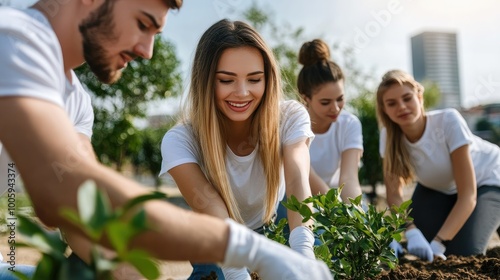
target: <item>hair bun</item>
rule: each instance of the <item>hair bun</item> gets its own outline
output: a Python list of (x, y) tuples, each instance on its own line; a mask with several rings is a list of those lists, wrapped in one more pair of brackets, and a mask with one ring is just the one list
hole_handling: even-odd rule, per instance
[(329, 60), (330, 58), (330, 52), (329, 48), (325, 42), (320, 39), (314, 39), (314, 40), (307, 42), (303, 44), (300, 50), (298, 59), (300, 64), (307, 66), (312, 65), (320, 61)]

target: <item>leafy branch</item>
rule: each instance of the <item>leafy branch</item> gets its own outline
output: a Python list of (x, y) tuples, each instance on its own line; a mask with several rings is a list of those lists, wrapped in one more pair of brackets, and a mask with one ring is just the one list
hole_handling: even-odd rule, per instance
[[(87, 266), (78, 266), (78, 273), (71, 273), (75, 266), (74, 261), (66, 256), (68, 245), (61, 238), (58, 233), (44, 229), (40, 224), (25, 216), (18, 216), (20, 223), (18, 228), (25, 242), (17, 245), (36, 248), (42, 253), (42, 257), (37, 266), (33, 279), (72, 279), (79, 280), (102, 279), (112, 279), (112, 273), (120, 263), (127, 263), (133, 266), (147, 279), (157, 279), (160, 274), (157, 264), (145, 251), (129, 248), (130, 241), (139, 234), (151, 228), (147, 225), (146, 212), (140, 205), (149, 200), (166, 198), (165, 193), (155, 192), (134, 198), (121, 207), (113, 209), (107, 195), (96, 187), (95, 182), (87, 181), (78, 189), (78, 212), (68, 208), (62, 209), (61, 214), (84, 232), (93, 244), (91, 256), (91, 263)], [(116, 253), (115, 257), (108, 259), (100, 252), (98, 242), (104, 238), (108, 239), (111, 247)], [(13, 272), (22, 280), (29, 278), (21, 273)]]
[[(410, 218), (407, 211), (412, 201), (406, 201), (399, 207), (394, 207), (389, 211), (378, 211), (373, 205), (369, 205), (367, 211), (363, 210), (361, 195), (347, 203), (342, 202), (340, 195), (342, 188), (337, 189), (331, 189), (327, 194), (315, 195), (300, 202), (293, 196), (284, 203), (287, 208), (301, 214), (304, 222), (312, 219), (315, 223), (314, 233), (321, 241), (321, 245), (315, 246), (314, 250), (317, 258), (323, 260), (329, 267), (335, 279), (362, 279), (378, 275), (382, 270), (381, 264), (386, 264), (390, 269), (394, 268), (398, 261), (388, 244), (394, 239), (401, 241), (403, 226)], [(284, 239), (282, 229), (286, 222), (283, 218), (277, 225), (273, 225), (266, 229), (266, 236), (281, 243)], [(308, 204), (312, 204), (314, 210), (309, 209)]]

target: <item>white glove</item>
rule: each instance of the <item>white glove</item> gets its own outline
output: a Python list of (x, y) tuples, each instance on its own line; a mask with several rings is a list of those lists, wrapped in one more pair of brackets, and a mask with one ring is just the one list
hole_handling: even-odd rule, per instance
[(444, 246), (441, 242), (434, 240), (430, 243), (431, 250), (432, 248), (433, 255), (440, 258), (444, 260), (448, 259), (447, 258), (444, 254), (446, 250), (446, 246)]
[(250, 275), (247, 270), (246, 267), (240, 268), (238, 268), (226, 267), (225, 266), (221, 268), (225, 279), (230, 280), (251, 280), (251, 279)]
[(406, 238), (408, 242), (407, 247), (409, 253), (414, 255), (422, 259), (425, 259), (431, 262), (433, 261), (433, 252), (429, 244), (426, 239), (418, 228), (413, 228), (406, 231)]
[(389, 245), (389, 246), (394, 252), (396, 257), (399, 258), (403, 253), (403, 248), (401, 244), (397, 241), (394, 238)]
[(242, 225), (235, 222), (230, 219), (225, 219), (230, 227), (230, 234), (227, 248), (225, 254), (225, 259), (221, 266), (228, 267), (248, 267), (250, 271), (256, 271), (262, 279), (285, 280), (285, 279), (300, 280), (306, 279), (325, 280), (333, 280), (332, 276), (326, 264), (320, 261), (309, 259), (295, 252), (289, 248), (254, 232)]
[(303, 226), (298, 226), (291, 231), (289, 238), (289, 243), (291, 248), (295, 251), (311, 259), (315, 259), (314, 249), (313, 248), (315, 239), (313, 233), (309, 227)]

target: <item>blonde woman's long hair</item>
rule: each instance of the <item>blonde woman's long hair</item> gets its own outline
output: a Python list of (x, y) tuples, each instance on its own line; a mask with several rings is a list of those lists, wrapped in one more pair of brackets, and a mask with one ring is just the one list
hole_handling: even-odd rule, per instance
[(244, 22), (236, 21), (232, 22), (225, 19), (219, 21), (210, 27), (202, 36), (197, 47), (192, 68), (190, 89), (188, 97), (187, 120), (191, 125), (202, 156), (202, 169), (210, 182), (222, 198), (227, 208), (230, 218), (243, 224), (243, 219), (231, 188), (227, 174), (226, 159), (227, 133), (226, 118), (216, 105), (215, 94), (215, 77), (218, 63), (222, 54), (226, 49), (242, 47), (253, 47), (259, 50), (264, 60), (265, 84), (265, 91), (260, 104), (252, 116), (251, 133), (251, 143), (258, 143), (258, 151), (267, 183), (267, 194), (263, 206), (265, 210), (263, 222), (269, 222), (273, 217), (277, 200), (280, 180), (280, 167), (282, 162), (279, 132), (280, 114), (279, 103), (282, 97), (279, 68), (276, 62), (271, 49), (267, 46), (261, 36), (250, 26)]
[[(400, 70), (392, 70), (384, 74), (381, 82), (378, 87), (377, 94), (377, 105), (376, 103), (377, 116), (380, 126), (385, 127), (386, 131), (386, 139), (383, 165), (383, 169), (385, 176), (396, 176), (404, 184), (409, 184), (414, 181), (415, 176), (413, 168), (410, 161), (410, 156), (409, 152), (404, 144), (404, 136), (400, 126), (391, 120), (384, 110), (383, 95), (392, 85), (408, 86), (414, 90), (419, 96), (423, 96), (424, 87), (419, 83), (409, 74)], [(422, 114), (425, 115), (425, 111), (422, 105)]]

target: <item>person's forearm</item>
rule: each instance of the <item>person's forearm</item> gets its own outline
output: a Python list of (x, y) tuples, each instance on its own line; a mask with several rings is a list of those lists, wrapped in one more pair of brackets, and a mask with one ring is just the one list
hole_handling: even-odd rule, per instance
[(463, 226), (474, 210), (476, 204), (476, 200), (472, 198), (466, 197), (462, 199), (458, 199), (445, 221), (441, 228), (437, 234), (441, 240), (452, 240), (459, 231)]
[(328, 185), (320, 178), (311, 166), (310, 172), (309, 181), (310, 186), (312, 195), (322, 194), (326, 194), (330, 189)]
[[(188, 260), (198, 262), (219, 262), (223, 260), (229, 232), (227, 226), (223, 220), (185, 210), (163, 201), (151, 201), (146, 203), (147, 216), (149, 224), (156, 230), (142, 234), (133, 242), (132, 246), (148, 251), (156, 258), (170, 260)], [(37, 211), (43, 221), (51, 225), (64, 228), (68, 235), (77, 230), (72, 224), (58, 215), (53, 215), (55, 209), (67, 207), (77, 210), (76, 199), (76, 189), (84, 179), (91, 179), (95, 181), (97, 186), (108, 194), (113, 206), (118, 206), (137, 196), (147, 193), (145, 188), (113, 171), (94, 162), (88, 161), (66, 176), (65, 186), (70, 185), (74, 188), (60, 188), (56, 191), (49, 191), (50, 203), (47, 196), (42, 199), (35, 195), (35, 205), (44, 205), (48, 202), (53, 207), (37, 207)], [(108, 244), (104, 239), (101, 244), (108, 248)]]
[(341, 177), (339, 181), (341, 185), (344, 184), (341, 194), (342, 201), (348, 203), (350, 198), (354, 199), (355, 198), (362, 194), (361, 188), (359, 184), (359, 182), (357, 178), (347, 178), (346, 179), (342, 178)]
[(386, 198), (388, 206), (391, 207), (394, 205), (399, 207), (403, 202), (403, 187), (399, 179), (395, 177), (389, 176), (384, 177), (384, 182), (386, 190)]

